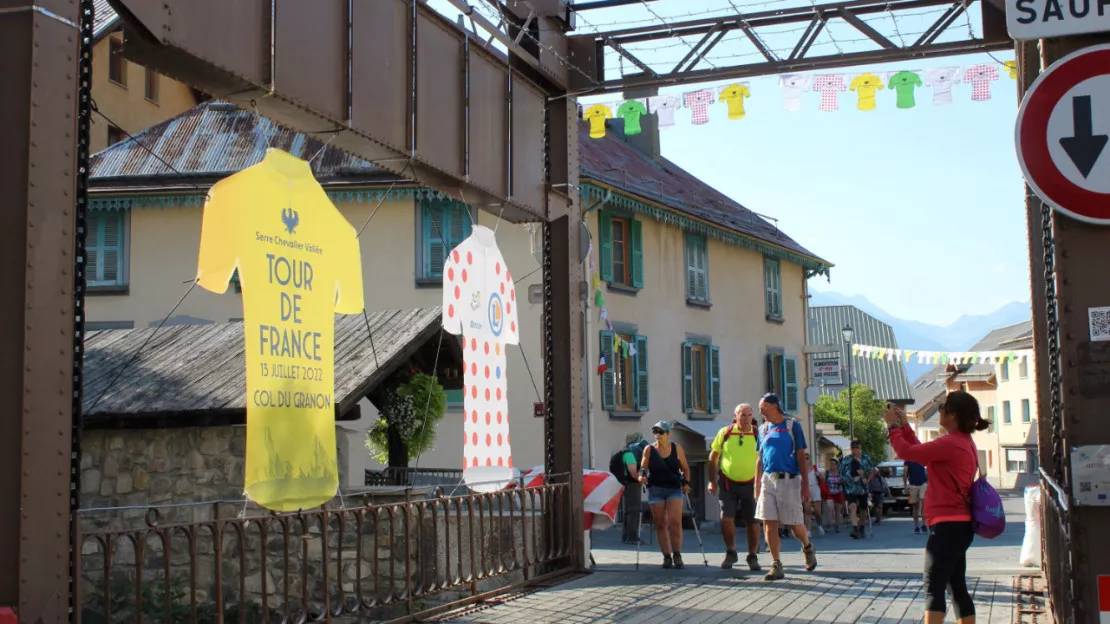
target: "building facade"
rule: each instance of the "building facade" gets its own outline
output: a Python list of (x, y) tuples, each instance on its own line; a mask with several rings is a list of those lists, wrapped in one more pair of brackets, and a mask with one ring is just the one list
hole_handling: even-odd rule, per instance
[[(980, 470), (997, 486), (1005, 489), (1020, 488), (1035, 481), (1038, 468), (1038, 422), (1036, 392), (1033, 369), (1035, 363), (1031, 355), (1025, 358), (1009, 359), (1001, 363), (955, 364), (935, 367), (914, 382), (915, 403), (908, 407), (908, 413), (927, 439), (944, 433), (937, 421), (937, 406), (946, 393), (957, 390), (969, 392), (978, 400), (983, 417), (993, 422), (989, 430), (973, 435), (979, 451)], [(1028, 321), (994, 330), (972, 347), (969, 351), (1019, 351), (1032, 349), (1032, 322)]]
[[(800, 391), (808, 383), (802, 355), (805, 342), (806, 278), (831, 268), (774, 227), (669, 162), (614, 133), (602, 140), (590, 139), (584, 128), (581, 141), (583, 217), (592, 237), (592, 260), (583, 263), (583, 284), (599, 276), (607, 324), (593, 295), (584, 306), (589, 375), (584, 436), (585, 465), (603, 469), (628, 432), (646, 434), (656, 420), (686, 421), (705, 434), (683, 441), (694, 460), (706, 457), (706, 439), (728, 421), (737, 402), (756, 403), (765, 391), (779, 392), (788, 411), (804, 416)], [(188, 286), (195, 274), (204, 196), (211, 183), (259, 161), (271, 146), (310, 161), (319, 181), (359, 234), (367, 310), (440, 305), (444, 256), (480, 223), (495, 229), (499, 247), (513, 275), (518, 296), (521, 345), (508, 353), (509, 395), (515, 466), (523, 469), (543, 463), (543, 419), (533, 417), (535, 403), (542, 401), (541, 298), (525, 295), (541, 283), (537, 228), (500, 221), (496, 213), (479, 211), (394, 176), (320, 142), (223, 103), (209, 102), (137, 135), (136, 142), (114, 145), (93, 157), (90, 252), (88, 314), (91, 327), (104, 328), (235, 321), (242, 318), (241, 294), (235, 284), (219, 295)], [(441, 422), (435, 450), (420, 461), (421, 468), (454, 468), (462, 465), (462, 392), (451, 391), (449, 415)], [(378, 414), (366, 401), (360, 421), (342, 424), (355, 449)], [(367, 468), (379, 467), (368, 453), (350, 453), (351, 484)], [(603, 352), (609, 364), (604, 372), (595, 372)], [(644, 191), (650, 177), (662, 193)], [(617, 166), (623, 173), (615, 176), (605, 168)]]

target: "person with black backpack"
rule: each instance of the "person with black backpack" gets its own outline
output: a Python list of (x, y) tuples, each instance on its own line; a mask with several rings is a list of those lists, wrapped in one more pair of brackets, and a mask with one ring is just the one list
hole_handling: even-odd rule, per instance
[(623, 496), (624, 515), (623, 528), (623, 540), (625, 544), (637, 545), (640, 539), (639, 532), (642, 513), (642, 488), (639, 482), (639, 476), (637, 468), (638, 459), (643, 454), (643, 448), (646, 444), (641, 433), (637, 432), (626, 435), (624, 447), (620, 449), (611, 456), (609, 470), (624, 487)]

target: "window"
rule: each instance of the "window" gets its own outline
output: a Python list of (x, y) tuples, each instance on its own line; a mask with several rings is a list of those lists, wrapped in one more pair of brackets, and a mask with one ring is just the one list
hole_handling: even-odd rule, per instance
[(685, 413), (707, 415), (720, 413), (720, 360), (719, 347), (704, 343), (685, 342), (682, 346), (682, 373), (683, 377), (682, 408)]
[(123, 44), (122, 39), (111, 37), (109, 45), (109, 80), (123, 87), (127, 87), (126, 74), (127, 62), (123, 55)]
[(649, 389), (647, 337), (631, 332), (601, 331), (600, 336), (600, 349), (606, 364), (606, 368), (601, 375), (603, 409), (612, 412), (643, 412), (649, 410)]
[(686, 234), (686, 298), (688, 302), (699, 303), (709, 303), (708, 282), (708, 264), (707, 243), (705, 237), (693, 234)]
[(785, 357), (782, 353), (769, 353), (766, 358), (767, 391), (775, 393), (781, 400), (781, 407), (783, 412), (792, 414), (798, 411), (798, 392), (797, 363), (794, 358)]
[(159, 87), (159, 74), (150, 69), (145, 69), (144, 94), (146, 99), (154, 103), (158, 103)]
[(472, 217), (467, 206), (463, 203), (447, 200), (427, 200), (419, 202), (417, 208), (418, 214), (417, 283), (432, 285), (442, 285), (443, 271), (447, 254), (471, 234)]
[(115, 125), (109, 124), (108, 131), (107, 146), (111, 146), (124, 140), (127, 136), (124, 131)]
[(1031, 423), (1031, 405), (1029, 399), (1023, 399), (1021, 403), (1022, 407), (1022, 423)]
[(86, 282), (90, 289), (105, 289), (125, 287), (127, 285), (126, 270), (126, 212), (89, 211), (86, 223), (86, 259), (85, 268)]
[(1028, 358), (1024, 358), (1019, 361), (1018, 366), (1018, 371), (1019, 379), (1026, 379), (1028, 376)]
[(1019, 449), (1005, 449), (1006, 457), (1006, 464), (1007, 472), (1016, 473), (1023, 473), (1028, 471), (1028, 461), (1029, 453), (1025, 448)]
[(996, 411), (995, 406), (987, 406), (987, 419), (991, 422), (989, 430), (988, 428), (988, 433), (994, 433), (997, 423), (995, 419)]
[(599, 213), (599, 233), (600, 279), (610, 284), (638, 289), (643, 287), (642, 222), (604, 210)]
[(1009, 401), (1003, 401), (1003, 424), (1011, 424), (1012, 420), (1011, 415), (1011, 407)]
[(1009, 372), (1008, 361), (1003, 361), (1001, 365), (1001, 381), (1009, 381)]
[(776, 320), (783, 319), (781, 285), (780, 264), (778, 260), (770, 258), (764, 258), (764, 267), (766, 299), (766, 318)]

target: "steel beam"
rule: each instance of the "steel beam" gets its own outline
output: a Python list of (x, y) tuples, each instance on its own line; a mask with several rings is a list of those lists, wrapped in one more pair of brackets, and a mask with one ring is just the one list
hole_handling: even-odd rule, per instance
[(0, 334), (0, 550), (0, 606), (15, 606), (20, 622), (54, 624), (68, 621), (71, 514), (71, 469), (73, 421), (75, 238), (79, 3), (65, 0), (40, 0), (34, 4), (17, 0), (0, 0), (0, 41), (4, 42), (8, 87), (0, 102), (0, 133), (5, 145), (0, 165), (0, 233), (0, 262), (9, 269), (0, 274)]
[[(511, 36), (486, 23), (509, 49), (509, 57), (475, 44), (472, 36), (420, 2), (393, 0), (351, 3), (347, 0), (277, 1), (271, 10), (271, 0), (109, 0), (125, 22), (125, 55), (130, 59), (290, 127), (295, 127), (397, 174), (417, 179), (471, 205), (493, 207), (509, 221), (540, 221), (546, 217), (546, 182), (543, 178), (543, 112), (549, 92), (565, 84), (566, 67), (548, 61), (558, 45), (543, 44), (543, 37), (556, 41), (552, 29), (540, 26), (542, 54), (538, 58), (526, 51), (529, 35), (518, 46)], [(474, 124), (505, 130), (492, 133), (475, 132)]]
[[(850, 0), (827, 4), (651, 25), (568, 37), (576, 69), (569, 74), (572, 90), (583, 95), (618, 92), (630, 89), (752, 77), (802, 71), (818, 71), (865, 64), (1008, 50), (1014, 43), (1004, 32), (1004, 14), (990, 0), (979, 0), (983, 18), (984, 38), (971, 38), (961, 31), (961, 40), (944, 43), (935, 42), (967, 8), (967, 2), (952, 0)], [(602, 41), (610, 48), (635, 53), (631, 45), (686, 37), (701, 37), (699, 44), (672, 70), (655, 77), (652, 73), (606, 78), (604, 46), (592, 47)], [(913, 45), (897, 45), (889, 37), (860, 17), (889, 12), (897, 19), (899, 14), (926, 8), (949, 7)], [(740, 28), (763, 57), (764, 61), (695, 70), (696, 61), (703, 58), (716, 41), (701, 49), (709, 36), (716, 34), (719, 40), (723, 33)], [(806, 56), (828, 20), (840, 19), (875, 42), (879, 49), (812, 57)], [(788, 24), (807, 24), (787, 58), (783, 59), (764, 44), (760, 29)], [(641, 56), (637, 59), (655, 70), (652, 61)]]

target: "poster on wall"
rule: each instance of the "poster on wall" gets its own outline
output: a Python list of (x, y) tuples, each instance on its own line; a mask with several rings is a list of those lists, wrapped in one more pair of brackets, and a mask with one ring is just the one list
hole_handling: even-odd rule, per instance
[(276, 511), (292, 511), (320, 506), (338, 492), (333, 371), (335, 313), (356, 314), (363, 312), (361, 260), (357, 235), (314, 178), (308, 162), (272, 148), (261, 162), (221, 181), (211, 189), (204, 209), (196, 283), (212, 292), (223, 293), (236, 272), (242, 289), (246, 369), (247, 419), (244, 481), (245, 495), (260, 506)]
[(464, 403), (463, 480), (472, 491), (491, 492), (504, 488), (515, 476), (511, 451), (507, 389), (507, 346), (519, 344), (519, 326), (514, 282), (498, 247), (493, 230), (475, 223), (471, 235), (448, 254), (443, 270), (443, 328), (450, 333), (462, 336), (464, 364)]
[(811, 379), (813, 384), (817, 386), (826, 385), (838, 386), (842, 385), (841, 364), (841, 353), (829, 353), (811, 356)]

